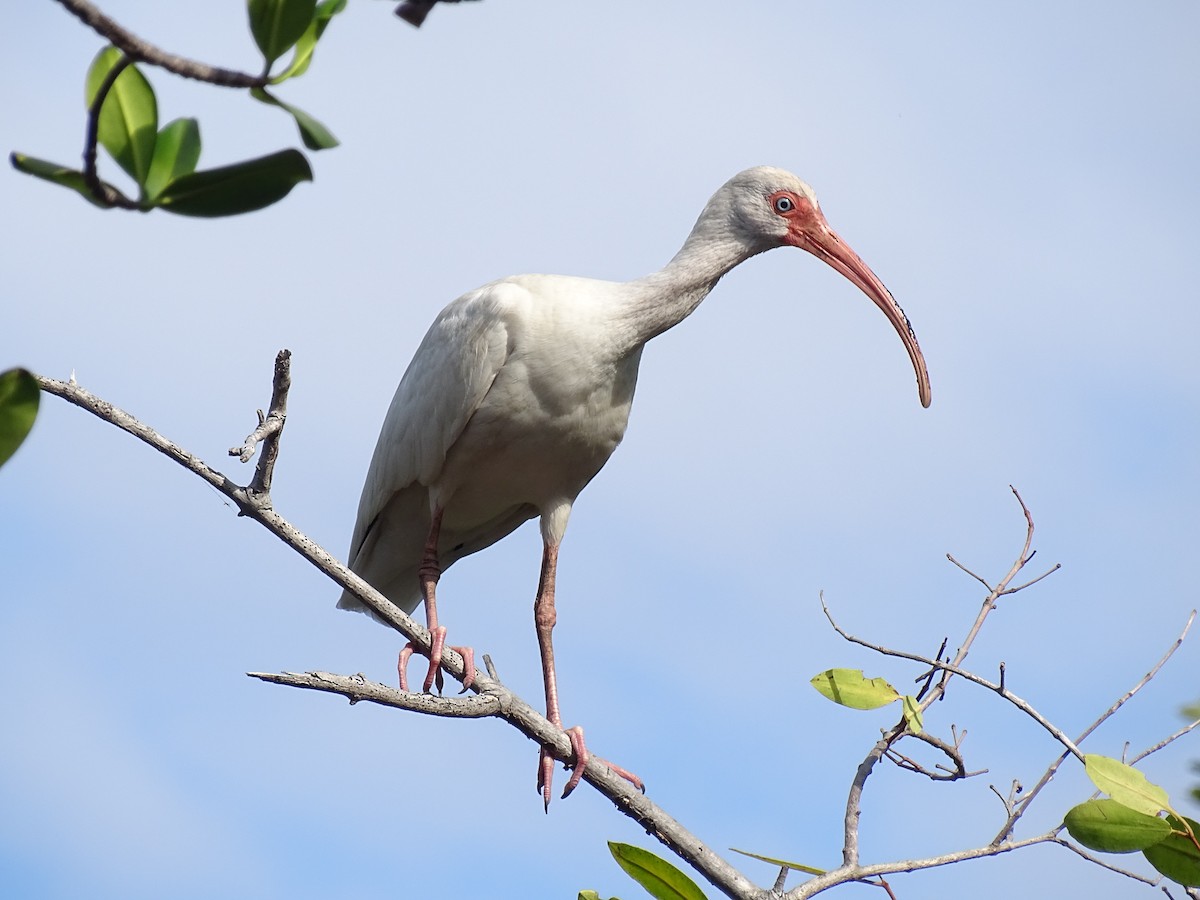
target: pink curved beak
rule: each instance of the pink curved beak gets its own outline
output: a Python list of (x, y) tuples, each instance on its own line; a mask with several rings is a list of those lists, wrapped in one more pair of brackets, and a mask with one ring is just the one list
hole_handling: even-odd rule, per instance
[(815, 216), (803, 229), (795, 228), (789, 231), (786, 242), (809, 252), (829, 265), (856, 285), (881, 309), (899, 335), (908, 353), (916, 375), (921, 405), (927, 408), (931, 402), (931, 388), (926, 364), (915, 334), (904, 312), (881, 281), (853, 250), (829, 226), (820, 212), (814, 210)]

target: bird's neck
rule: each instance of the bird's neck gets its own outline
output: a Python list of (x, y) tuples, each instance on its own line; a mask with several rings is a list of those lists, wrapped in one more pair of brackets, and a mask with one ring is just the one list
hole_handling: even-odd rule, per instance
[(619, 314), (632, 344), (639, 347), (652, 338), (675, 326), (692, 313), (709, 293), (723, 275), (758, 251), (724, 235), (711, 235), (701, 221), (673, 259), (659, 271), (627, 284), (631, 289)]

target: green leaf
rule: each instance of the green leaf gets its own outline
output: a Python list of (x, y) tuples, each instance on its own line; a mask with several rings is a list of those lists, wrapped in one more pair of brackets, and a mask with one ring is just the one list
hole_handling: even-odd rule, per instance
[(1086, 773), (1096, 787), (1116, 801), (1136, 811), (1152, 816), (1170, 809), (1168, 795), (1164, 789), (1149, 782), (1141, 772), (1117, 760), (1095, 754), (1086, 754), (1084, 758)]
[(914, 697), (910, 695), (903, 695), (902, 702), (903, 716), (908, 730), (914, 734), (920, 734), (923, 729), (923, 715), (921, 710), (919, 701)]
[(802, 872), (813, 875), (820, 875), (825, 874), (826, 870), (794, 862), (766, 856), (747, 851), (740, 850), (736, 848), (730, 848), (733, 852), (753, 858), (775, 865)]
[[(602, 899), (599, 893), (593, 890), (586, 890), (578, 892), (578, 900), (602, 900)], [(610, 898), (610, 900), (617, 900), (617, 898)]]
[(339, 142), (325, 126), (305, 112), (293, 106), (282, 101), (260, 88), (253, 88), (250, 93), (256, 99), (266, 104), (275, 106), (285, 110), (292, 115), (298, 127), (303, 141), (306, 147), (311, 150), (329, 149), (338, 146)]
[[(99, 141), (118, 163), (140, 186), (144, 186), (154, 153), (157, 136), (157, 108), (154, 90), (134, 64), (124, 69), (114, 82), (101, 107), (97, 134)], [(109, 46), (99, 52), (87, 73), (85, 95), (87, 107), (91, 108), (107, 75), (125, 56), (119, 49)]]
[(885, 680), (881, 678), (866, 679), (861, 669), (828, 669), (811, 679), (812, 685), (823, 695), (838, 704), (856, 709), (865, 710), (880, 708), (900, 698), (900, 694)]
[(264, 57), (268, 68), (301, 38), (313, 20), (316, 0), (247, 0), (250, 29), (255, 41)]
[(214, 217), (235, 215), (259, 209), (272, 204), (286, 196), (297, 183), (312, 180), (312, 172), (304, 155), (297, 150), (290, 149), (259, 158), (215, 169), (205, 170), (182, 176), (169, 184), (159, 197), (156, 204), (169, 212), (198, 217)]
[(340, 13), (346, 8), (347, 0), (323, 0), (317, 7), (313, 18), (308, 27), (296, 44), (292, 61), (284, 71), (271, 79), (271, 83), (278, 84), (290, 78), (298, 77), (306, 72), (309, 67), (317, 43), (322, 36), (332, 17)]
[(152, 160), (145, 184), (146, 199), (153, 202), (167, 186), (180, 177), (194, 172), (201, 150), (201, 141), (197, 119), (192, 118), (174, 120), (163, 128), (158, 135)]
[(1072, 808), (1065, 816), (1064, 823), (1072, 837), (1085, 847), (1097, 851), (1113, 853), (1126, 853), (1140, 851), (1159, 843), (1171, 833), (1171, 827), (1165, 819), (1141, 813), (1111, 799), (1088, 800)]
[(1173, 816), (1168, 816), (1167, 821), (1175, 830), (1167, 838), (1143, 850), (1144, 856), (1156, 870), (1168, 878), (1186, 887), (1200, 887), (1200, 850), (1193, 841), (1185, 832), (1184, 820), (1190, 826), (1193, 835), (1200, 835), (1200, 823), (1186, 817), (1182, 820)]
[(691, 878), (670, 863), (647, 850), (631, 845), (609, 841), (608, 845), (611, 853), (622, 869), (658, 900), (705, 900), (705, 895)]
[(16, 368), (0, 373), (0, 466), (9, 460), (28, 435), (36, 418), (40, 397), (40, 390), (36, 379), (28, 370)]
[(10, 162), (18, 171), (73, 189), (94, 205), (101, 208), (110, 208), (94, 195), (88, 187), (82, 172), (62, 165), (13, 152), (10, 156)]

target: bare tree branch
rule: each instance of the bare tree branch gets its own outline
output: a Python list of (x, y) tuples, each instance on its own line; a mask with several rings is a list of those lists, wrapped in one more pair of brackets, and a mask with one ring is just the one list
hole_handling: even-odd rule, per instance
[(280, 435), (286, 420), (287, 395), (291, 385), (290, 366), (291, 351), (284, 349), (277, 354), (274, 372), (272, 398), (268, 413), (264, 416), (260, 409), (258, 427), (247, 436), (243, 446), (232, 448), (228, 451), (230, 456), (238, 457), (242, 463), (247, 463), (253, 457), (257, 443), (263, 443), (263, 451), (252, 482), (247, 488), (251, 493), (259, 495), (269, 494), (275, 462), (278, 456)]
[(503, 697), (495, 694), (484, 694), (468, 697), (445, 697), (399, 690), (383, 684), (370, 681), (361, 675), (347, 676), (324, 672), (290, 673), (267, 673), (249, 672), (248, 676), (271, 683), (338, 694), (347, 697), (351, 704), (365, 701), (384, 706), (430, 715), (454, 718), (476, 718), (496, 716), (503, 710)]
[[(72, 383), (37, 376), (41, 390), (59, 397), (134, 436), (193, 473), (231, 500), (243, 515), (256, 520), (340, 586), (349, 590), (384, 622), (427, 652), (430, 645), (429, 632), (275, 511), (270, 504), (269, 495), (255, 495), (122, 410)], [(618, 810), (635, 821), (728, 896), (740, 900), (759, 900), (765, 893), (674, 818), (606, 766), (602, 759), (591, 757), (586, 764), (583, 779), (611, 801)], [(501, 709), (495, 714), (565, 763), (573, 761), (573, 751), (568, 736), (507, 687), (479, 673), (471, 690), (497, 698)], [(446, 647), (441, 667), (460, 680), (463, 670), (462, 656)]]
[[(1075, 744), (1080, 744), (1132, 697), (1148, 684), (1182, 644), (1196, 617), (1197, 611), (1193, 610), (1178, 637), (1146, 675), (1116, 701), (1076, 738)], [(1028, 794), (1010, 807), (1008, 818), (992, 842), (997, 843), (1008, 838), (1017, 823), (1032, 802), (1053, 778), (1070, 753), (1063, 753), (1051, 764)], [(1138, 755), (1130, 764), (1137, 762), (1186, 733), (1199, 722), (1193, 724)]]

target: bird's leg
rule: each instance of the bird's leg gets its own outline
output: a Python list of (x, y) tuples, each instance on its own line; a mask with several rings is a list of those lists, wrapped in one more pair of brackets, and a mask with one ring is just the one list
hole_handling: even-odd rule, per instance
[[(559, 707), (552, 641), (552, 631), (556, 621), (555, 595), (555, 583), (558, 545), (547, 540), (545, 544), (537, 594), (534, 605), (534, 615), (543, 673), (547, 712), (547, 719), (558, 728), (563, 728)], [(547, 811), (550, 802), (554, 763), (554, 759), (543, 746), (540, 750), (537, 788), (542, 794)], [(570, 735), (576, 758), (575, 768), (572, 779), (576, 773), (581, 774), (586, 763), (586, 748), (583, 744), (581, 730), (573, 729)]]
[[(423, 550), (422, 561), (418, 571), (427, 620), (427, 626), (431, 634), (430, 664), (423, 686), (423, 691), (429, 692), (435, 681), (440, 692), (443, 683), (440, 665), (445, 644), (446, 628), (438, 624), (436, 605), (436, 585), (442, 574), (437, 552), (443, 509), (439, 507), (433, 511), (429, 534)], [(473, 650), (469, 647), (452, 647), (464, 658), (463, 691), (469, 688), (474, 681), (475, 673)], [(408, 691), (406, 671), (408, 662), (415, 649), (410, 641), (401, 651), (397, 666), (401, 690)]]
[[(552, 639), (552, 631), (556, 622), (555, 585), (558, 544), (546, 540), (537, 595), (534, 606), (534, 615), (542, 664), (548, 720), (558, 728), (563, 728), (559, 705)], [(561, 797), (565, 799), (579, 784), (588, 761), (592, 756), (586, 746), (582, 727), (576, 726), (566, 730), (574, 752), (572, 773)], [(551, 798), (554, 759), (544, 746), (540, 749), (537, 788), (542, 795), (547, 812)], [(644, 792), (644, 786), (638, 777), (624, 769), (603, 761), (615, 772)]]

